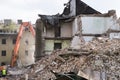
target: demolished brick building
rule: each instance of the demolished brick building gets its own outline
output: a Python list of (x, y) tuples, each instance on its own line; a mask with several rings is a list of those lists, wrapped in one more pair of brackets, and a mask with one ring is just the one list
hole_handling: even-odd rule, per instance
[[(39, 59), (35, 64), (19, 71), (18, 69), (15, 71), (10, 71), (8, 72), (12, 75), (17, 75), (18, 73), (18, 77), (9, 77), (9, 80), (17, 79), (19, 80), (23, 79), (29, 80), (27, 79), (38, 80), (56, 80), (54, 75), (51, 73), (51, 69), (52, 71), (60, 73), (75, 72), (79, 75), (86, 78), (88, 80), (120, 80), (120, 63), (120, 39), (119, 41), (120, 35), (120, 31), (119, 20), (117, 20), (116, 15), (114, 10), (109, 11), (108, 13), (102, 14), (99, 12), (90, 7), (83, 2), (79, 0), (70, 0), (66, 6), (64, 10), (63, 14), (59, 15), (47, 16), (49, 15), (39, 15), (41, 18), (37, 20), (36, 25), (36, 58)], [(81, 7), (85, 10), (80, 9), (82, 13), (76, 14), (76, 9), (72, 9), (76, 7), (74, 4), (76, 3), (78, 6), (78, 4), (82, 5)], [(45, 56), (40, 59), (40, 57), (45, 55), (44, 53), (48, 54), (51, 53), (49, 56)], [(78, 43), (82, 38), (84, 42)], [(76, 45), (78, 45), (77, 49), (72, 49), (77, 47), (76, 46)], [(61, 80), (66, 80), (64, 79), (58, 79)], [(79, 40), (76, 40), (76, 36), (77, 38)], [(111, 39), (113, 38), (118, 38), (116, 39)], [(66, 47), (71, 47), (69, 48), (64, 48)], [(59, 50), (61, 47), (63, 49)], [(53, 50), (55, 49), (59, 49), (57, 50)], [(75, 15), (74, 13), (75, 10)]]
[(69, 0), (69, 1), (66, 5), (62, 14), (50, 15), (43, 15), (39, 14), (40, 17), (41, 18), (36, 21), (36, 50), (35, 55), (36, 59), (39, 59), (40, 57), (45, 55), (45, 53), (48, 54), (50, 54), (53, 50), (58, 49), (63, 49), (70, 46), (71, 45), (71, 41), (72, 39), (76, 34), (80, 36), (83, 36), (83, 38), (85, 41), (89, 41), (93, 39), (91, 38), (103, 36), (113, 38), (116, 36), (119, 38), (120, 38), (120, 27), (116, 17), (116, 12), (113, 10), (109, 11), (108, 13), (102, 14), (98, 11), (87, 5), (87, 4), (80, 0)]

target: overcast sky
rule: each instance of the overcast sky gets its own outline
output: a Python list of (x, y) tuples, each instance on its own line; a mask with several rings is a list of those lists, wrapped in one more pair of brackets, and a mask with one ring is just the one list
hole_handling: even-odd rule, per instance
[[(38, 17), (39, 19), (38, 14), (46, 14), (50, 15), (54, 14), (61, 13), (63, 12), (63, 8), (64, 8), (63, 4), (68, 2), (68, 0), (0, 0), (0, 20), (7, 19), (11, 19), (15, 20), (19, 19), (23, 19), (23, 21), (32, 21), (32, 23), (36, 23), (35, 22)], [(105, 13), (109, 10), (114, 9), (116, 10), (118, 16), (120, 16), (120, 0), (81, 0), (83, 1), (93, 8), (103, 13)]]

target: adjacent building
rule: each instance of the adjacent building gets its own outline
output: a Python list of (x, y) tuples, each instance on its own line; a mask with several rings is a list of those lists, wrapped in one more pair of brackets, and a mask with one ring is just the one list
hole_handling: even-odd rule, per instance
[(12, 32), (14, 33), (8, 32), (0, 32), (0, 65), (10, 64), (13, 51), (14, 46), (16, 41), (17, 33)]

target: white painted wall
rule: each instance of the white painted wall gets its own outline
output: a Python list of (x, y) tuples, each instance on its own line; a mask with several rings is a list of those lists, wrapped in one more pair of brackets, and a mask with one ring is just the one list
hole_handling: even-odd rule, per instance
[(114, 30), (120, 30), (120, 25), (118, 24), (116, 19), (112, 19), (111, 21), (112, 25), (111, 29)]
[(85, 41), (86, 42), (92, 41), (91, 40), (95, 37), (91, 36), (83, 36), (83, 38)]
[[(113, 18), (113, 16), (109, 17), (102, 17), (96, 16), (92, 16), (88, 15), (90, 16), (85, 15), (84, 16), (78, 17), (77, 16), (73, 22), (72, 27), (73, 25), (72, 29), (73, 31), (72, 32), (73, 36), (80, 30), (78, 30), (80, 26), (79, 24), (78, 26), (78, 20), (81, 19), (82, 27), (82, 34), (101, 34), (106, 33), (109, 29), (116, 30), (120, 30), (120, 26), (117, 22), (117, 19)], [(110, 33), (109, 36), (110, 34), (110, 38), (120, 38), (120, 33)], [(84, 36), (85, 41), (89, 41), (92, 40), (93, 36)]]
[(100, 34), (104, 33), (112, 26), (110, 22), (112, 22), (110, 20), (112, 19), (109, 17), (91, 17), (85, 16), (87, 17), (81, 17), (82, 21), (82, 26), (83, 34)]

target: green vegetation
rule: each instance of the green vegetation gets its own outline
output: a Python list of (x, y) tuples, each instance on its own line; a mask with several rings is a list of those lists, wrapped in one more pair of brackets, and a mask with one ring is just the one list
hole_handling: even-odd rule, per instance
[(1, 23), (0, 25), (0, 29), (8, 31), (13, 31), (18, 29), (19, 27), (19, 25), (14, 22), (13, 21), (10, 25), (6, 26), (3, 24), (5, 23)]

